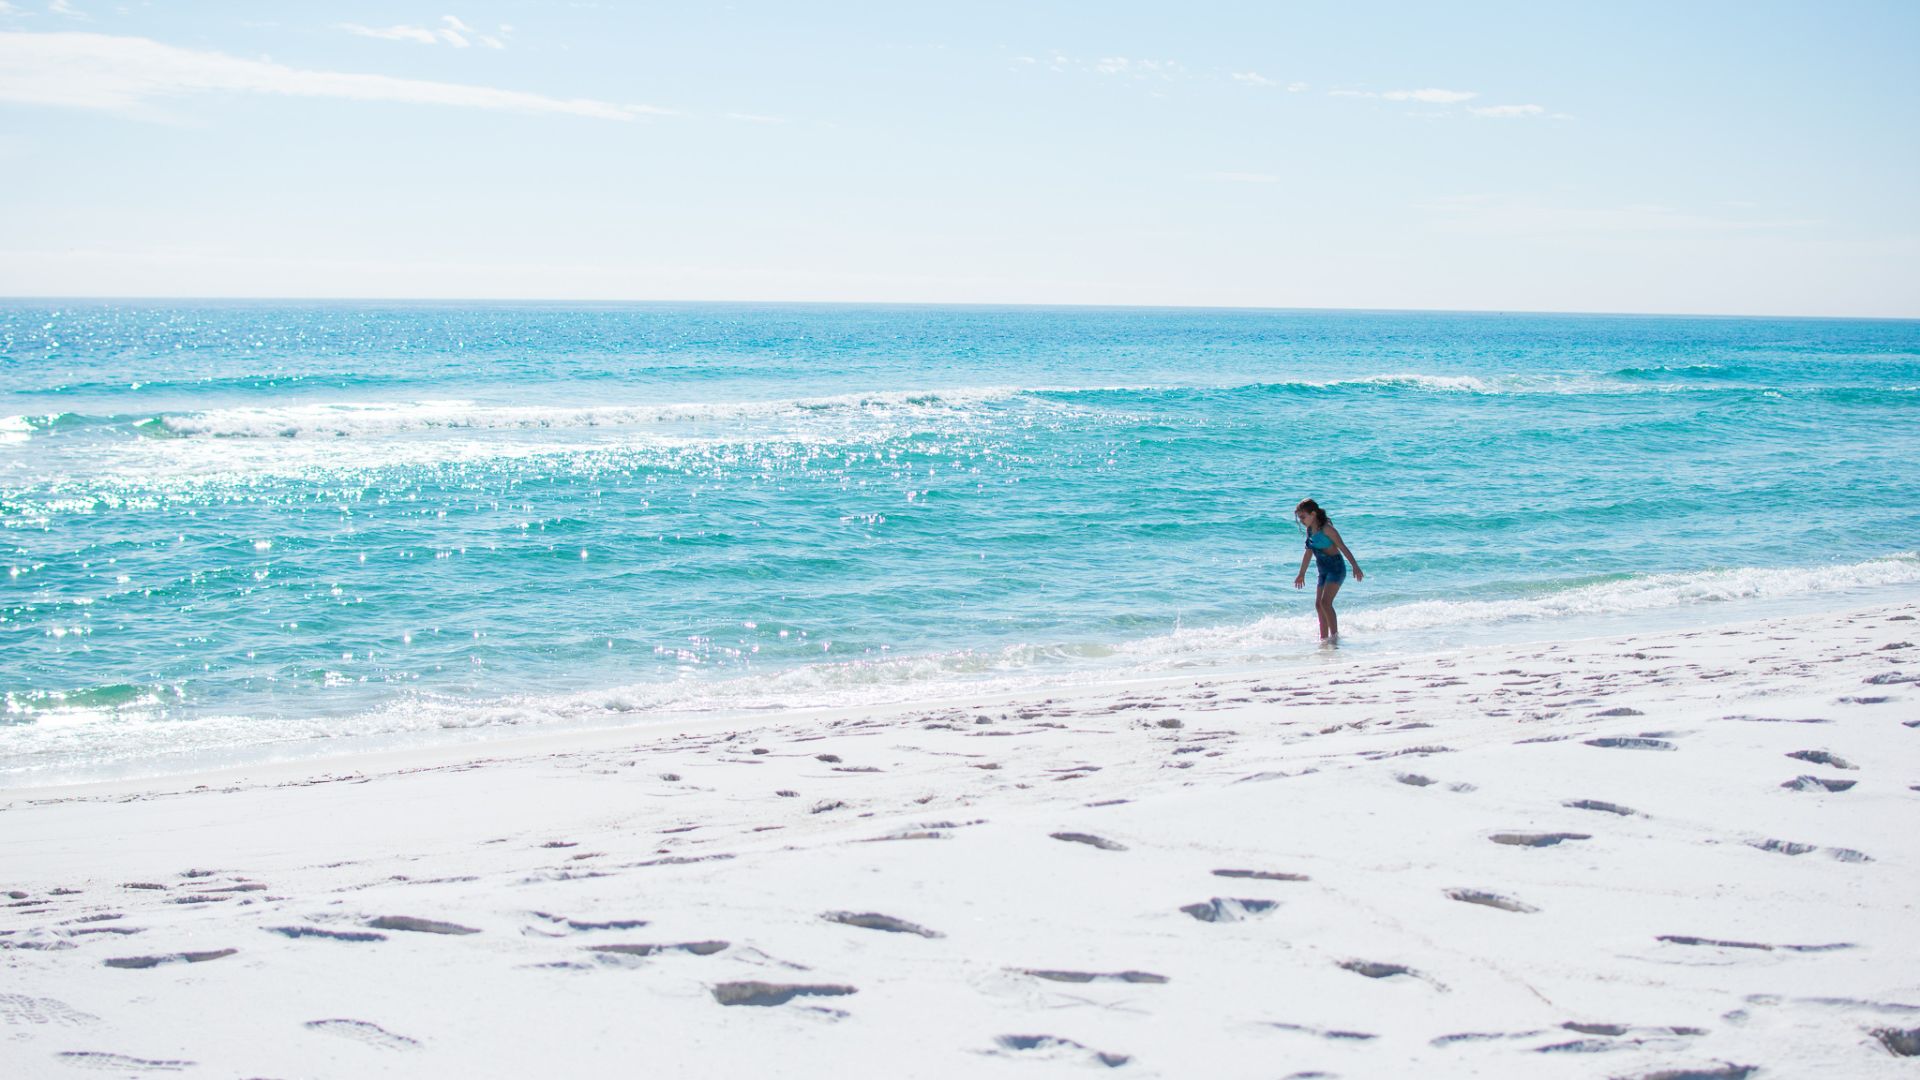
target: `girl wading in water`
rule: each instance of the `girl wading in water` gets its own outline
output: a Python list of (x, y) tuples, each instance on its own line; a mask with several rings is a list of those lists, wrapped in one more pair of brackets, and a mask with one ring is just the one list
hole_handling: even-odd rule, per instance
[(1347, 576), (1347, 564), (1351, 560), (1355, 581), (1364, 581), (1364, 575), (1357, 562), (1322, 508), (1311, 498), (1297, 504), (1295, 518), (1307, 532), (1304, 556), (1294, 583), (1296, 588), (1303, 588), (1309, 560), (1317, 564), (1318, 580), (1315, 605), (1319, 621), (1320, 638), (1326, 643), (1336, 642), (1338, 637), (1338, 619), (1332, 602)]

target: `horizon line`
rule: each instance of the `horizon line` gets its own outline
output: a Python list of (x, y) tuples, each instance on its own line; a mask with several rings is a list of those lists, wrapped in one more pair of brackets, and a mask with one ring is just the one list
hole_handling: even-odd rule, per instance
[(27, 302), (156, 302), (160, 303), (309, 304), (323, 303), (429, 305), (433, 304), (566, 305), (707, 305), (814, 307), (1032, 309), (1108, 311), (1191, 311), (1299, 313), (1508, 315), (1652, 318), (1775, 319), (1895, 322), (1920, 322), (1920, 315), (1849, 315), (1734, 312), (1663, 312), (1518, 308), (1368, 307), (1153, 303), (1115, 304), (1030, 301), (841, 300), (665, 298), (447, 297), (141, 295), (16, 294), (0, 296), (0, 304)]

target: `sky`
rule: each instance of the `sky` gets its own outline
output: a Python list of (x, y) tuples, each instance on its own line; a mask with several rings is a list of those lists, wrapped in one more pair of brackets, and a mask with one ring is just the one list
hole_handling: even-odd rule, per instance
[(753, 300), (1387, 308), (1920, 317), (1920, 3), (1203, 3), (581, 3), (461, 0), (298, 3), (0, 0), (0, 295)]

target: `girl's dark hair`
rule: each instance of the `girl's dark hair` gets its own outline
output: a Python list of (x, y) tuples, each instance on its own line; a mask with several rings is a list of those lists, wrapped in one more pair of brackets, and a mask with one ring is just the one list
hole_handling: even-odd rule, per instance
[(1331, 523), (1327, 514), (1312, 498), (1301, 501), (1296, 507), (1296, 515), (1304, 513), (1317, 517), (1318, 527), (1323, 530)]

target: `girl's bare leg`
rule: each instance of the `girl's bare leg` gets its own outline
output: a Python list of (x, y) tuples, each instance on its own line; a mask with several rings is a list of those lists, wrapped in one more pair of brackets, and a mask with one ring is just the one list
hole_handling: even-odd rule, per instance
[(1333, 641), (1338, 638), (1338, 625), (1337, 614), (1334, 608), (1334, 599), (1341, 586), (1338, 581), (1321, 587), (1318, 591), (1317, 605), (1321, 612), (1322, 637)]

